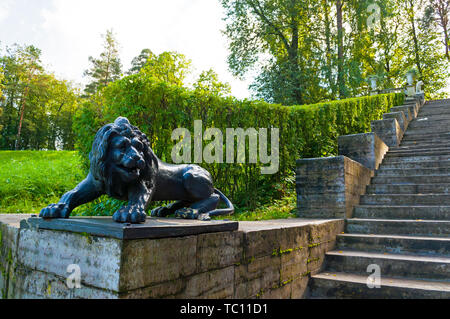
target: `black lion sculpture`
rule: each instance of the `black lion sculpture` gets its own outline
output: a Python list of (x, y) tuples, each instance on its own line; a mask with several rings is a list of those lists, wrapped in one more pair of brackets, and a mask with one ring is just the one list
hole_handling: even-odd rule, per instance
[[(163, 217), (173, 214), (177, 217), (192, 219), (210, 220), (210, 216), (227, 215), (234, 213), (234, 207), (227, 197), (213, 187), (212, 177), (208, 171), (196, 165), (173, 165), (162, 162), (154, 153), (145, 134), (141, 132), (124, 117), (119, 117), (114, 123), (106, 125), (97, 132), (90, 155), (90, 171), (87, 177), (74, 189), (63, 195), (58, 204), (52, 204), (40, 211), (40, 218), (68, 218), (74, 209), (105, 194), (117, 199), (128, 201), (128, 205), (123, 206), (113, 216), (113, 220), (120, 223), (141, 223), (146, 221), (146, 209), (151, 201), (177, 201), (167, 207), (160, 207), (152, 211), (152, 217)], [(221, 199), (228, 207), (224, 209), (216, 209)]]

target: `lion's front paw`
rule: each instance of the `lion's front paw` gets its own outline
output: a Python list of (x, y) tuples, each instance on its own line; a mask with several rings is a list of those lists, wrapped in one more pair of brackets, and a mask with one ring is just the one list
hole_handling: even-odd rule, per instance
[(42, 209), (39, 216), (42, 218), (47, 219), (65, 218), (69, 218), (70, 213), (68, 205), (59, 203), (61, 204), (52, 204)]
[(198, 210), (188, 207), (177, 210), (175, 213), (175, 217), (177, 218), (188, 219), (198, 219), (199, 215), (199, 214)]
[(143, 223), (146, 221), (147, 215), (144, 210), (137, 207), (131, 207), (125, 206), (120, 209), (113, 214), (113, 219), (115, 222), (122, 223), (132, 223), (134, 224)]

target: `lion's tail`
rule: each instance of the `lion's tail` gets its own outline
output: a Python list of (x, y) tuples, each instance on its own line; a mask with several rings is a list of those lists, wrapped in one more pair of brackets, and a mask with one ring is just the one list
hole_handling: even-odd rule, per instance
[(215, 216), (232, 215), (234, 212), (234, 207), (230, 200), (220, 191), (217, 189), (215, 189), (215, 193), (220, 196), (220, 199), (224, 202), (227, 207), (228, 208), (221, 209), (217, 209), (212, 211), (208, 213), (211, 216)]

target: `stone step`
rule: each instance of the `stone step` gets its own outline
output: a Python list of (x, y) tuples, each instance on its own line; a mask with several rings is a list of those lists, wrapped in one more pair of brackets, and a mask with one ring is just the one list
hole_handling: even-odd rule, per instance
[(360, 201), (360, 205), (390, 205), (394, 206), (398, 205), (403, 206), (409, 205), (414, 206), (418, 206), (422, 205), (426, 206), (433, 205), (450, 205), (450, 197), (446, 194), (376, 194), (374, 195), (362, 195)]
[(372, 178), (371, 184), (443, 184), (450, 183), (450, 176), (446, 175), (426, 175), (404, 176), (389, 176), (376, 176)]
[(379, 169), (415, 169), (417, 170), (429, 168), (450, 168), (450, 156), (449, 159), (444, 160), (440, 161), (430, 161), (408, 162), (387, 162), (382, 164)]
[(408, 236), (444, 237), (450, 237), (450, 221), (430, 220), (399, 220), (377, 219), (358, 219), (354, 218), (346, 220), (346, 233), (365, 234), (403, 235)]
[(418, 116), (416, 117), (414, 122), (417, 121), (424, 120), (426, 119), (432, 121), (436, 120), (437, 121), (446, 120), (450, 121), (450, 108), (449, 111), (447, 113), (437, 114), (432, 114), (424, 116), (421, 114), (424, 112), (419, 112)]
[(408, 126), (411, 130), (419, 128), (426, 128), (430, 126), (437, 127), (447, 126), (450, 122), (450, 113), (448, 119), (446, 116), (448, 115), (436, 116), (423, 116), (417, 117), (417, 118), (410, 122), (409, 126)]
[(344, 251), (333, 251), (326, 253), (326, 271), (335, 272), (348, 272), (362, 275), (367, 273), (368, 265), (376, 265), (380, 267), (381, 272), (381, 276), (410, 278), (419, 279), (440, 280), (445, 281), (450, 283), (450, 258), (438, 256), (429, 256), (407, 255), (385, 253), (381, 253), (358, 251), (342, 250)]
[(433, 116), (446, 115), (450, 113), (450, 107), (442, 106), (436, 106), (432, 108), (429, 108), (423, 107), (419, 110), (418, 115), (418, 116), (423, 117), (429, 116)]
[[(440, 138), (435, 138), (437, 139), (425, 140), (418, 140), (420, 141), (414, 140), (403, 140), (400, 145), (400, 147), (413, 146), (417, 146), (423, 148), (425, 148), (429, 146), (434, 147), (441, 146), (449, 146), (450, 144), (450, 138), (446, 139)], [(396, 149), (396, 147), (391, 147), (391, 149)]]
[(408, 130), (404, 133), (404, 136), (402, 140), (402, 143), (406, 141), (417, 141), (415, 142), (424, 141), (422, 142), (437, 140), (437, 141), (441, 140), (445, 141), (450, 139), (450, 131), (444, 132), (433, 132), (426, 134), (420, 134), (419, 130), (418, 132), (414, 131)]
[(357, 205), (354, 210), (353, 217), (359, 219), (374, 219), (403, 220), (450, 220), (450, 206), (411, 206), (367, 205)]
[(450, 160), (450, 155), (424, 155), (420, 156), (400, 157), (385, 157), (382, 165), (394, 163), (408, 163), (427, 162), (446, 161)]
[(437, 126), (435, 127), (431, 125), (430, 126), (421, 128), (411, 128), (407, 130), (406, 131), (406, 136), (417, 135), (421, 135), (440, 134), (445, 134), (449, 132), (450, 132), (449, 128), (445, 126)]
[(388, 157), (394, 157), (423, 156), (435, 156), (446, 155), (450, 155), (450, 146), (449, 148), (443, 149), (426, 150), (426, 149), (411, 150), (393, 151), (388, 152), (385, 156)]
[(423, 176), (428, 175), (450, 175), (450, 168), (443, 168), (445, 167), (437, 168), (428, 168), (416, 169), (396, 168), (392, 169), (382, 167), (375, 172), (375, 176), (410, 176), (419, 175)]
[(407, 255), (432, 256), (450, 257), (450, 238), (415, 237), (409, 236), (383, 235), (346, 234), (337, 235), (337, 246), (336, 250), (349, 250), (371, 252), (376, 252)]
[(418, 143), (410, 145), (404, 145), (403, 143), (398, 147), (391, 147), (388, 152), (400, 152), (412, 150), (423, 151), (445, 150), (446, 150), (450, 148), (450, 143), (447, 143), (443, 142), (441, 143)]
[(405, 279), (381, 277), (381, 288), (369, 288), (367, 284), (369, 273), (362, 275), (343, 273), (337, 273), (325, 272), (311, 276), (311, 280), (309, 294), (309, 298), (314, 298), (319, 299), (323, 298), (338, 299), (404, 299), (450, 299), (450, 283), (445, 282)]
[(378, 184), (368, 185), (366, 193), (369, 194), (420, 194), (450, 194), (450, 183), (448, 184), (406, 184), (402, 185), (382, 184)]

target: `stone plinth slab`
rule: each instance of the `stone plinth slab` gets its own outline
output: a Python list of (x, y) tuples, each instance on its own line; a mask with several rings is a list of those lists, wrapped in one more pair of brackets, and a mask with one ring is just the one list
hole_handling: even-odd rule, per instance
[(166, 219), (148, 218), (146, 222), (142, 224), (122, 224), (114, 222), (110, 217), (82, 218), (84, 217), (65, 219), (44, 219), (36, 217), (21, 221), (21, 228), (27, 229), (31, 228), (72, 232), (79, 233), (84, 233), (89, 235), (129, 240), (134, 239), (150, 239), (176, 237), (195, 235), (205, 233), (233, 231), (238, 229), (238, 223), (230, 221), (206, 221), (175, 219)]

